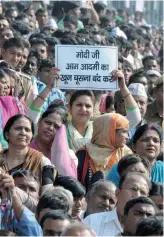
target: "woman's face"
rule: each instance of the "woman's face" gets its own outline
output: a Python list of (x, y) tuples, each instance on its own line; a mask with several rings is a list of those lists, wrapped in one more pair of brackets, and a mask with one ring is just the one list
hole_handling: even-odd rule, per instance
[(21, 147), (25, 147), (29, 145), (32, 139), (33, 134), (32, 133), (31, 125), (30, 121), (27, 118), (23, 117), (25, 118), (21, 118), (14, 122), (8, 133), (6, 135), (7, 138), (8, 136), (9, 144)]
[(70, 111), (72, 116), (72, 121), (75, 123), (86, 123), (90, 120), (93, 115), (93, 103), (91, 97), (85, 95), (81, 95), (83, 96), (80, 96), (74, 101), (72, 106), (71, 107)]
[(8, 96), (10, 93), (10, 80), (9, 76), (5, 75), (7, 76), (4, 76), (4, 77), (0, 79), (0, 96)]
[(124, 147), (124, 146), (126, 143), (129, 137), (128, 134), (128, 129), (119, 129), (117, 130), (116, 131), (116, 136), (115, 147), (118, 148)]
[(39, 122), (38, 131), (38, 137), (45, 143), (49, 145), (51, 145), (51, 144), (58, 129), (61, 127), (62, 123), (61, 116), (59, 114), (55, 113), (52, 113), (47, 116), (47, 117), (43, 119)]
[(134, 148), (136, 153), (141, 156), (146, 157), (148, 158), (150, 162), (154, 161), (156, 159), (160, 152), (160, 138), (158, 134), (155, 130), (148, 130), (140, 137), (136, 143)]

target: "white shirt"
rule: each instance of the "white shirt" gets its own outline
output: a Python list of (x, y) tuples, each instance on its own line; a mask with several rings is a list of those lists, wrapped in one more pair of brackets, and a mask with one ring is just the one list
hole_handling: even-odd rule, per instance
[(94, 214), (88, 216), (84, 219), (84, 223), (89, 225), (91, 229), (93, 229), (99, 237), (100, 236), (117, 236), (118, 234), (123, 232), (123, 230), (119, 222), (116, 210), (116, 207), (115, 209), (111, 211)]

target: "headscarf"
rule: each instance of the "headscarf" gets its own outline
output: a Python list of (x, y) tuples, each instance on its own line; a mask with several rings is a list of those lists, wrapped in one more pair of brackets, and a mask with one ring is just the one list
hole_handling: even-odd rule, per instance
[(129, 126), (129, 121), (123, 116), (117, 113), (110, 113), (101, 116), (94, 121), (93, 124), (93, 134), (92, 139), (90, 144), (86, 145), (87, 151), (91, 159), (91, 164), (92, 168), (94, 167), (95, 171), (101, 170), (101, 171), (105, 170), (109, 170), (112, 166), (120, 160), (122, 156), (132, 153), (132, 152), (126, 145), (122, 148), (117, 148), (115, 147), (116, 137), (116, 130), (119, 129), (128, 128)]

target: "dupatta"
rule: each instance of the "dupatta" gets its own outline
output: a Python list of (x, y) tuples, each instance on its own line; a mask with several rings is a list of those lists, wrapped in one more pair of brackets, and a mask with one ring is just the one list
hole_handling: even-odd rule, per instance
[(93, 170), (96, 171), (100, 170), (101, 171), (106, 171), (108, 170), (121, 159), (123, 155), (131, 154), (132, 152), (125, 144), (124, 147), (117, 148), (115, 147), (116, 135), (116, 130), (119, 129), (124, 128), (128, 128), (129, 124), (129, 121), (123, 116), (119, 114), (115, 113), (110, 113), (101, 116), (94, 121), (93, 126), (93, 134), (92, 138), (91, 143), (86, 145), (86, 148), (90, 158), (90, 163)]

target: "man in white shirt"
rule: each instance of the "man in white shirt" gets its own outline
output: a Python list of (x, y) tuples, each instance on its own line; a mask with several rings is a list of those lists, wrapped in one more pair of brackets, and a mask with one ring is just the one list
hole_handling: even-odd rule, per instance
[(121, 177), (119, 187), (116, 191), (117, 200), (118, 200), (116, 208), (114, 210), (107, 212), (103, 212), (98, 214), (94, 214), (90, 215), (84, 219), (84, 223), (88, 224), (96, 233), (99, 236), (117, 236), (118, 234), (123, 232), (122, 226), (121, 225), (121, 221), (124, 214), (124, 208), (128, 200), (132, 198), (134, 198), (142, 196), (148, 196), (149, 192), (150, 185), (150, 181), (148, 177), (140, 173), (136, 172), (131, 172), (133, 173), (128, 173)]
[(91, 214), (103, 212), (108, 211), (110, 211), (114, 209), (117, 201), (115, 193), (116, 193), (116, 188), (115, 184), (109, 181), (105, 180), (100, 180), (95, 183), (92, 186), (91, 190), (87, 192), (86, 198), (87, 206), (86, 212), (81, 212), (80, 217), (82, 219)]

